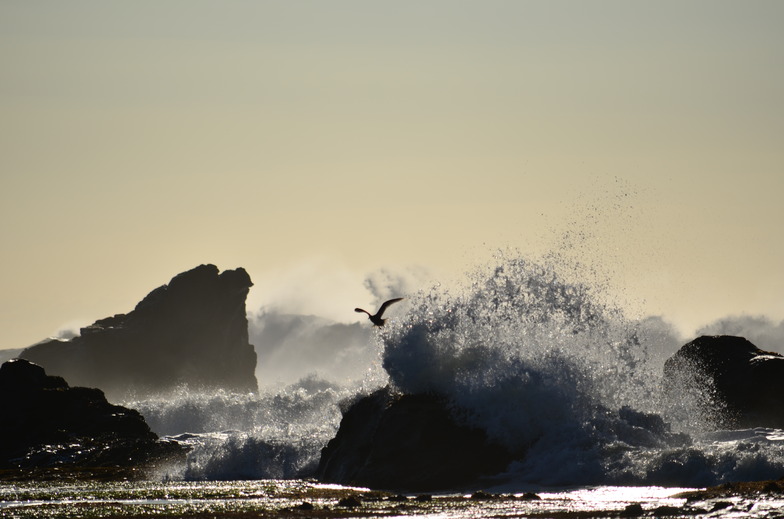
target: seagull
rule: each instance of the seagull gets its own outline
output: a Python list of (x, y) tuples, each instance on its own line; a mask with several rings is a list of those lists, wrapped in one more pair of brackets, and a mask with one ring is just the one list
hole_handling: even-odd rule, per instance
[(382, 304), (379, 309), (375, 315), (370, 314), (370, 312), (360, 308), (355, 308), (355, 312), (362, 313), (366, 313), (371, 321), (375, 326), (380, 327), (384, 326), (386, 319), (383, 319), (382, 316), (388, 306), (392, 304), (400, 301), (405, 298), (395, 298), (387, 301)]

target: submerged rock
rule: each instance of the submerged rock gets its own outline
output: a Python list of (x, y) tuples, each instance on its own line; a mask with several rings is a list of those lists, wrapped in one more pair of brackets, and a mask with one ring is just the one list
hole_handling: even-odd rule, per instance
[(47, 376), (43, 368), (24, 359), (15, 359), (0, 365), (0, 469), (15, 468), (28, 469), (52, 467), (97, 467), (146, 465), (168, 460), (184, 460), (185, 450), (174, 442), (161, 440), (150, 429), (137, 411), (109, 403), (99, 389), (71, 386), (61, 377)]
[(73, 385), (101, 388), (112, 400), (136, 398), (186, 385), (195, 388), (215, 389), (219, 388), (243, 392), (254, 392), (258, 389), (255, 376), (256, 356), (253, 346), (249, 343), (245, 301), (252, 283), (245, 269), (228, 270), (221, 273), (215, 265), (202, 265), (176, 276), (169, 283), (150, 292), (131, 312), (102, 319), (82, 329), (80, 335), (67, 340), (51, 339), (25, 349), (19, 356), (43, 366), (49, 373), (65, 377)]
[(345, 412), (336, 437), (323, 449), (317, 475), (321, 481), (375, 488), (417, 491), (457, 488), (477, 481), (481, 476), (495, 474), (503, 470), (511, 460), (511, 454), (503, 448), (489, 441), (484, 431), (467, 427), (456, 422), (445, 399), (433, 394), (395, 395), (387, 387), (357, 401)]
[(717, 336), (701, 336), (685, 345), (666, 361), (664, 368), (665, 390), (672, 399), (693, 398), (718, 428), (784, 427), (784, 358), (781, 354), (761, 350), (743, 337), (721, 335)]

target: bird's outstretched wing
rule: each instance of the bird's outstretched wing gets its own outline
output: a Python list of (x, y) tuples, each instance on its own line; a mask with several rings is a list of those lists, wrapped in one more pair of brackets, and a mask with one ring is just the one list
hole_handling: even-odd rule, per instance
[(369, 315), (372, 315), (369, 312), (363, 309), (359, 308), (355, 308), (354, 311), (358, 313), (365, 313)]
[(404, 298), (400, 297), (402, 298), (395, 298), (384, 302), (380, 307), (376, 315), (379, 317), (381, 317), (385, 311), (388, 306), (404, 299)]

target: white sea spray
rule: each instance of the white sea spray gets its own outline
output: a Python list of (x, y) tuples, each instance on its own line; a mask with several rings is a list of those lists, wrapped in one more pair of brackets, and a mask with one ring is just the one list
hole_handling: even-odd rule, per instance
[(453, 292), (436, 287), (413, 296), (408, 315), (393, 322), (384, 335), (383, 365), (394, 388), (405, 393), (433, 392), (448, 396), (454, 404), (458, 418), (487, 432), (488, 437), (520, 455), (508, 469), (520, 482), (551, 485), (594, 484), (710, 484), (736, 478), (740, 472), (769, 476), (784, 467), (784, 452), (777, 441), (755, 447), (757, 454), (751, 458), (738, 443), (711, 448), (701, 443), (711, 421), (707, 407), (663, 399), (662, 374), (666, 352), (671, 352), (673, 337), (653, 319), (636, 320), (628, 317), (595, 286), (572, 281), (557, 262), (535, 262), (520, 256), (501, 256), (496, 264), (477, 270), (468, 286)]

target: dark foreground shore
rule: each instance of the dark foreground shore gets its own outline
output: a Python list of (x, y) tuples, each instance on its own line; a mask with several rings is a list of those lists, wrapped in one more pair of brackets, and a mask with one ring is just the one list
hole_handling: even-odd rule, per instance
[(709, 499), (737, 497), (754, 497), (770, 495), (773, 496), (784, 496), (784, 478), (773, 481), (739, 482), (718, 485), (701, 490), (679, 493), (678, 497), (684, 497), (689, 501), (693, 501)]
[[(543, 518), (686, 517), (775, 517), (784, 511), (784, 480), (736, 483), (685, 492), (657, 487), (646, 495), (645, 490), (654, 487), (599, 487), (558, 492), (499, 494), (481, 491), (449, 494), (401, 494), (317, 483), (309, 480), (222, 481), (154, 481), (137, 479), (135, 474), (113, 474), (110, 469), (87, 469), (69, 473), (55, 470), (30, 474), (35, 480), (23, 479), (21, 474), (2, 473), (0, 485), (0, 517), (68, 519), (75, 518), (194, 518), (330, 518), (415, 516), (419, 517), (476, 518), (516, 517)], [(609, 493), (617, 497), (606, 499)]]

